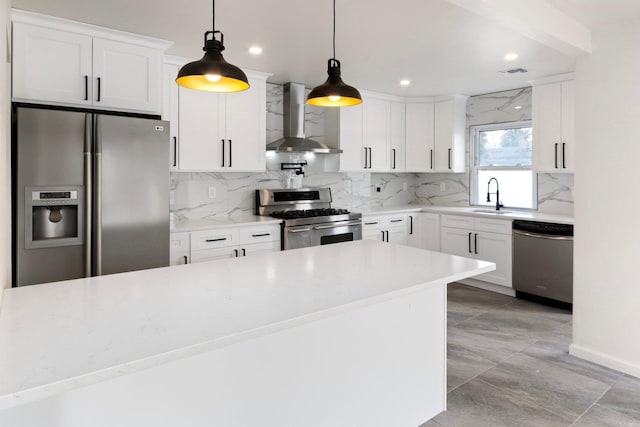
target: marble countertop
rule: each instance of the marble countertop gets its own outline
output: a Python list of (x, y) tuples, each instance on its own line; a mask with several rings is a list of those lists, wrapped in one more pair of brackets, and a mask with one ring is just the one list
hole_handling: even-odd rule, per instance
[(495, 264), (397, 245), (365, 240), (236, 258), (9, 289), (5, 290), (0, 309), (0, 409), (6, 408), (99, 382), (309, 322), (442, 283), (456, 281), (495, 269)]
[(170, 232), (186, 232), (235, 226), (247, 226), (273, 224), (280, 224), (282, 220), (266, 216), (250, 215), (241, 215), (243, 216), (223, 217), (212, 219), (188, 219), (190, 220), (177, 221), (171, 225)]
[(533, 211), (521, 211), (508, 208), (502, 210), (508, 212), (503, 214), (474, 212), (474, 210), (492, 210), (490, 206), (484, 207), (453, 207), (426, 205), (401, 205), (397, 206), (391, 206), (368, 209), (360, 211), (366, 216), (371, 215), (391, 214), (402, 212), (430, 212), (444, 214), (450, 214), (500, 219), (511, 220), (517, 219), (568, 224), (574, 224), (574, 217), (567, 215), (544, 213)]

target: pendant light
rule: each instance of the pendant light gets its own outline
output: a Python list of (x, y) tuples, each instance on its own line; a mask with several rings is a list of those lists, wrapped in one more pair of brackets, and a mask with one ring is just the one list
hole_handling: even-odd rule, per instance
[(322, 84), (314, 88), (309, 94), (306, 103), (312, 105), (326, 107), (335, 107), (352, 106), (362, 103), (362, 99), (360, 94), (357, 89), (344, 83), (341, 78), (341, 64), (335, 57), (335, 31), (336, 9), (335, 0), (333, 0), (333, 58), (328, 60), (328, 79)]
[[(224, 36), (222, 32), (215, 30), (215, 0), (212, 0), (213, 5), (212, 24), (213, 31), (207, 31), (204, 35), (204, 48), (205, 54), (200, 60), (188, 63), (181, 68), (175, 81), (181, 86), (192, 89), (214, 92), (236, 92), (243, 91), (249, 88), (249, 84), (246, 74), (239, 68), (225, 61), (221, 52), (225, 49), (224, 44)], [(216, 39), (216, 34), (220, 34), (220, 40)]]

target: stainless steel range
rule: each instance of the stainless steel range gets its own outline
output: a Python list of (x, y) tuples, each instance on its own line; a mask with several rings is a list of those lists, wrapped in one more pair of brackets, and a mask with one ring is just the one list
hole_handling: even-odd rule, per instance
[(343, 209), (335, 209), (330, 206), (332, 201), (330, 188), (306, 188), (302, 189), (266, 189), (256, 190), (256, 214), (283, 219), (282, 238), (282, 246), (284, 250), (300, 248), (362, 239), (362, 225), (360, 213), (353, 213)]

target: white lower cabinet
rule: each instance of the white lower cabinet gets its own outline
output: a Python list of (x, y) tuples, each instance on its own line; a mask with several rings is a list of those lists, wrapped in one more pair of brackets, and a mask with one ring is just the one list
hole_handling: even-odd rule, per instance
[(281, 251), (280, 224), (269, 224), (267, 225), (249, 226), (245, 225), (241, 226), (219, 228), (192, 232), (172, 233), (171, 238), (171, 265), (210, 261), (219, 259), (239, 257), (265, 252)]
[(420, 231), (419, 233), (421, 242), (418, 247), (429, 250), (440, 251), (440, 215), (435, 213), (430, 213), (422, 212), (420, 215)]
[(413, 214), (401, 213), (399, 214), (381, 215), (371, 216), (367, 215), (363, 217), (363, 239), (373, 240), (417, 247), (420, 245), (418, 213)]
[(511, 220), (499, 220), (450, 215), (441, 215), (441, 252), (496, 263), (496, 270), (475, 277), (475, 279), (507, 287), (512, 287), (512, 247)]

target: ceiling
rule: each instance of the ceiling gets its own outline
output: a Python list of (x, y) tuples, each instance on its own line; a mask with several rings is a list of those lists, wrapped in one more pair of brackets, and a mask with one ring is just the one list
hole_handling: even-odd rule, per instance
[[(431, 96), (456, 93), (471, 95), (520, 87), (539, 77), (574, 71), (575, 55), (567, 55), (501, 25), (497, 21), (483, 17), (445, 0), (337, 0), (337, 56), (342, 61), (343, 81), (360, 89), (405, 96)], [(312, 87), (326, 80), (326, 64), (331, 55), (332, 0), (217, 0), (216, 5), (216, 29), (223, 31), (226, 45), (225, 59), (243, 68), (273, 73), (269, 81), (279, 83), (294, 81)], [(162, 0), (13, 0), (13, 7), (170, 40), (175, 43), (166, 53), (196, 59), (202, 55), (203, 32), (211, 29), (211, 0), (168, 1)], [(602, 25), (633, 14), (640, 16), (640, 0), (548, 0), (549, 4), (586, 25)], [(499, 71), (519, 67), (527, 69), (527, 74), (509, 75)], [(253, 56), (246, 50), (255, 43), (263, 48), (261, 56)], [(517, 51), (519, 59), (512, 62), (504, 61), (504, 54)], [(411, 79), (409, 87), (399, 86), (400, 79)], [(516, 0), (523, 2), (541, 2), (545, 0)]]

